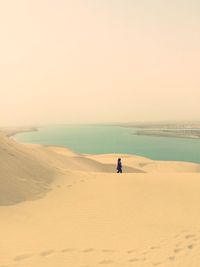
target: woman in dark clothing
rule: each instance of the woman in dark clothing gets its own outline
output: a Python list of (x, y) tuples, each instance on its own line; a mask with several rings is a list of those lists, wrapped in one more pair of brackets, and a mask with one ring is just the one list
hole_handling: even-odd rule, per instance
[(122, 173), (122, 167), (121, 158), (119, 158), (117, 164), (117, 173)]

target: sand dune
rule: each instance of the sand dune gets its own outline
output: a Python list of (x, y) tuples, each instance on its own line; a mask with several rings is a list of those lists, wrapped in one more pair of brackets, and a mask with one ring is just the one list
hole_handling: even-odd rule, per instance
[(54, 169), (43, 160), (40, 156), (35, 154), (25, 146), (17, 143), (1, 135), (0, 138), (0, 205), (7, 205), (12, 204), (26, 200), (30, 200), (34, 198), (43, 194), (48, 188), (49, 184), (53, 181), (54, 175)]
[(169, 162), (160, 161), (155, 161), (144, 165), (143, 168), (143, 170), (149, 173), (154, 172), (154, 173), (158, 172), (175, 173), (199, 173), (200, 171), (200, 165), (198, 164), (183, 162)]
[[(8, 139), (5, 135), (1, 134), (0, 137), (0, 169), (1, 173), (0, 188), (0, 204), (4, 205), (8, 205), (27, 200), (31, 200), (37, 197), (43, 196), (43, 193), (47, 191), (51, 182), (57, 177), (57, 175), (67, 171), (73, 171), (71, 170), (90, 172), (106, 172), (111, 173), (115, 172), (115, 159), (113, 159), (113, 163), (102, 163), (94, 159), (83, 156), (68, 149), (57, 147), (46, 146), (46, 147), (40, 145), (18, 144), (14, 140)], [(135, 167), (125, 166), (125, 171), (130, 173), (141, 172), (145, 172)]]
[[(191, 163), (187, 162), (165, 161), (156, 161), (146, 158), (138, 156), (129, 155), (125, 155), (121, 154), (123, 155), (118, 155), (118, 157), (121, 157), (125, 163), (125, 168), (126, 170), (126, 166), (135, 168), (146, 173), (164, 173), (162, 172), (170, 173), (174, 173), (178, 172), (183, 173), (199, 173), (200, 171), (200, 164)], [(93, 159), (102, 163), (107, 164), (112, 162), (117, 159), (117, 155), (113, 154), (107, 154), (103, 155), (87, 155), (88, 158)]]
[[(200, 193), (200, 177), (198, 164), (178, 162), (159, 162), (141, 157), (129, 155), (82, 155), (61, 147), (18, 144), (1, 133), (0, 138), (0, 228), (1, 241), (0, 246), (0, 267), (58, 267), (133, 266), (137, 267), (162, 266), (198, 267), (200, 263), (200, 217), (199, 213)], [(115, 174), (115, 163), (118, 156), (122, 157), (125, 173), (119, 175)]]

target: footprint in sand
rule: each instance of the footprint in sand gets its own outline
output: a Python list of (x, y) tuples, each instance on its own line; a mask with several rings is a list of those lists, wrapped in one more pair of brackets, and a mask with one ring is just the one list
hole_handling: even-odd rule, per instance
[(170, 261), (174, 261), (175, 259), (175, 257), (174, 256), (171, 256), (168, 258)]
[(115, 263), (111, 260), (102, 260), (104, 261), (100, 261), (99, 264), (103, 265), (101, 264), (105, 265), (104, 264), (106, 265), (107, 264), (111, 264)]
[(187, 246), (189, 248), (187, 249), (191, 249), (190, 250), (194, 248), (195, 245), (193, 244), (191, 244)]
[(17, 256), (12, 260), (17, 261), (21, 261), (29, 258), (32, 257), (32, 254), (24, 254)]
[(130, 261), (128, 262), (136, 262), (140, 260), (137, 258), (133, 258), (128, 260)]
[(153, 246), (149, 248), (152, 250), (159, 249), (161, 247), (157, 246)]
[(81, 252), (86, 253), (90, 253), (96, 251), (92, 248), (87, 248), (89, 249), (85, 249)]
[(176, 248), (178, 249), (174, 249), (174, 253), (178, 253), (182, 251), (182, 249), (180, 248)]
[(53, 250), (48, 250), (43, 252), (42, 253), (41, 251), (40, 256), (45, 257), (51, 255), (56, 251)]
[(152, 264), (153, 266), (157, 266), (162, 264), (162, 262), (153, 262)]
[(67, 249), (63, 249), (62, 248), (61, 253), (66, 253), (75, 252), (77, 250), (73, 248), (65, 248)]
[(127, 253), (130, 254), (134, 253), (136, 251), (134, 250), (128, 250)]

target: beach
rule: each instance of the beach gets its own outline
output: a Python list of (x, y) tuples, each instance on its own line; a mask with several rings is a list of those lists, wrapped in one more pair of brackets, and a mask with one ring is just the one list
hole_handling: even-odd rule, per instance
[[(9, 133), (4, 130), (0, 135), (0, 233), (2, 242), (0, 244), (0, 267), (54, 267), (58, 267), (135, 266), (165, 266), (196, 267), (200, 265), (200, 216), (199, 212), (200, 194), (200, 164), (170, 161), (154, 161), (144, 157), (122, 154), (110, 154), (94, 155), (77, 153), (69, 149), (61, 147), (18, 143), (12, 139), (8, 137)], [(122, 158), (124, 174), (116, 174), (116, 162), (118, 157)]]

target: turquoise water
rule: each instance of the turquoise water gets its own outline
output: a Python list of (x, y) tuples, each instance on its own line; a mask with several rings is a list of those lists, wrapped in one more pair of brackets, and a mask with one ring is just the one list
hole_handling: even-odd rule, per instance
[(17, 134), (14, 138), (18, 141), (26, 143), (32, 143), (54, 145), (65, 146), (75, 151), (83, 153), (101, 154), (102, 153), (118, 153), (135, 154), (157, 160), (173, 160), (195, 162), (200, 163), (200, 140), (192, 139), (171, 138), (161, 137), (140, 136), (134, 135), (136, 129), (132, 128), (125, 128), (116, 126), (88, 125), (62, 125), (58, 126), (47, 126), (39, 128), (39, 131), (35, 132), (30, 132)]

